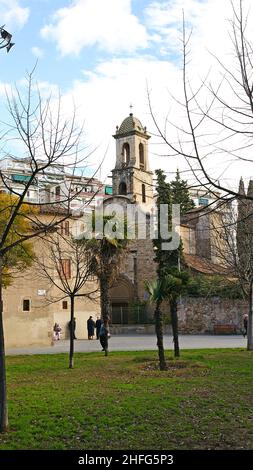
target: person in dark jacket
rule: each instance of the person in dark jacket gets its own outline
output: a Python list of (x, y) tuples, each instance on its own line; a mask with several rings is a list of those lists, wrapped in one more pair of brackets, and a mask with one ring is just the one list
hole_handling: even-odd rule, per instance
[(102, 322), (101, 318), (98, 318), (96, 321), (95, 328), (96, 326), (96, 334), (97, 340), (99, 339), (99, 335)]
[(87, 321), (88, 338), (90, 340), (92, 340), (94, 336), (95, 322), (94, 323), (93, 319), (91, 315)]
[(99, 337), (101, 346), (102, 346), (102, 351), (105, 351), (105, 356), (109, 355), (108, 354), (108, 339), (110, 338), (109, 327), (106, 327), (104, 323), (102, 322), (101, 324)]
[(244, 332), (243, 335), (244, 337), (247, 336), (248, 322), (248, 316), (246, 313), (243, 317)]
[[(75, 334), (76, 324), (76, 319), (74, 316), (73, 323), (73, 327), (72, 331), (73, 335), (73, 339), (77, 339)], [(68, 325), (70, 334), (71, 336), (71, 321), (69, 321)]]

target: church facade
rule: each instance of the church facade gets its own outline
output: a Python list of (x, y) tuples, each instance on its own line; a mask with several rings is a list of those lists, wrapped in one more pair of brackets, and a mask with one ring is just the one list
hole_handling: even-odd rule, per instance
[[(18, 277), (11, 286), (5, 289), (3, 293), (4, 307), (4, 324), (6, 348), (34, 345), (51, 345), (54, 322), (59, 323), (62, 328), (62, 338), (68, 338), (69, 304), (68, 298), (58, 302), (48, 303), (46, 298), (53, 294), (50, 282), (42, 279), (38, 274), (36, 266), (34, 265)], [(104, 199), (104, 206), (116, 203), (124, 208), (131, 207), (140, 208), (145, 214), (153, 203), (152, 174), (149, 168), (148, 153), (148, 141), (150, 137), (145, 129), (137, 118), (130, 114), (116, 130), (114, 137), (116, 141), (116, 167), (112, 170), (113, 196)], [(126, 257), (122, 266), (118, 277), (110, 293), (113, 323), (142, 323), (147, 320), (147, 297), (144, 284), (145, 279), (150, 280), (156, 277), (152, 239), (135, 237), (129, 244)], [(76, 334), (79, 339), (87, 339), (86, 322), (91, 314), (95, 320), (100, 311), (99, 299), (95, 302), (85, 298), (78, 298), (76, 304)], [(77, 225), (82, 225), (82, 218), (69, 218), (69, 230), (73, 232), (73, 226), (78, 233)], [(41, 241), (37, 239), (34, 243), (35, 252), (39, 254), (44, 251), (41, 246)], [(44, 213), (43, 217), (47, 217)]]
[[(109, 210), (116, 205), (121, 208), (124, 214), (131, 212), (135, 214), (138, 223), (141, 218), (141, 223), (134, 224), (134, 230), (116, 279), (110, 290), (111, 314), (111, 321), (112, 325), (123, 324), (141, 324), (153, 322), (153, 311), (154, 307), (149, 304), (144, 281), (152, 281), (157, 277), (152, 235), (150, 231), (150, 222), (155, 204), (155, 199), (153, 191), (153, 175), (149, 165), (149, 141), (150, 137), (146, 129), (138, 119), (130, 113), (116, 129), (114, 136), (116, 144), (116, 161), (112, 173), (112, 181), (113, 195), (103, 198), (103, 207)], [(10, 286), (4, 290), (4, 324), (6, 343), (6, 347), (21, 347), (35, 344), (48, 345), (52, 340), (52, 329), (55, 322), (61, 325), (63, 338), (68, 338), (69, 301), (65, 299), (59, 302), (48, 304), (46, 298), (52, 289), (50, 283), (40, 279), (34, 265)], [(188, 265), (197, 271), (210, 274), (211, 264), (217, 262), (213, 252), (210, 248), (210, 229), (203, 230), (204, 217), (200, 218), (200, 222), (191, 213), (181, 226), (181, 235), (184, 247), (184, 254)], [(86, 321), (91, 314), (94, 320), (100, 313), (99, 297), (97, 303), (85, 298), (77, 301), (75, 314), (77, 328), (76, 333), (78, 338), (83, 339), (87, 338)], [(75, 227), (76, 233), (82, 233), (82, 219), (76, 216), (69, 219), (70, 229)], [(42, 252), (41, 241), (37, 240), (34, 245), (37, 253)], [(184, 320), (184, 312), (180, 306), (179, 327), (182, 322), (188, 325)], [(92, 284), (96, 284), (96, 280), (92, 279)], [(206, 261), (209, 255), (208, 267)], [(203, 258), (206, 263), (203, 267)]]

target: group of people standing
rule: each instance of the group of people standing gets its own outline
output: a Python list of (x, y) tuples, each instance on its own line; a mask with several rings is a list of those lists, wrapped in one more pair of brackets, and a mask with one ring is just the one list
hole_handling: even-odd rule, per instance
[[(106, 328), (101, 318), (98, 318), (95, 323), (91, 315), (87, 321), (88, 340), (93, 340), (96, 328), (96, 336), (97, 340), (99, 340), (102, 347), (102, 351), (105, 351), (106, 356), (108, 352), (108, 338), (110, 337), (109, 328)], [(76, 328), (76, 319), (74, 316), (73, 322), (69, 321), (68, 325), (70, 336), (73, 335), (73, 339), (77, 339), (75, 332)], [(61, 328), (59, 324), (56, 322), (53, 329), (54, 333), (54, 340), (60, 340)]]
[(99, 318), (98, 318), (95, 323), (91, 315), (87, 321), (88, 339), (93, 341), (95, 329), (96, 329), (96, 338), (100, 340), (100, 343), (102, 347), (102, 351), (105, 351), (105, 355), (109, 354), (108, 353), (108, 340), (110, 336), (109, 329), (109, 328), (105, 326), (104, 322)]
[(95, 329), (96, 329), (96, 338), (99, 339), (100, 330), (102, 322), (102, 321), (99, 317), (96, 321), (96, 322), (94, 321), (92, 316), (91, 315), (87, 321), (87, 322), (88, 339), (93, 341)]

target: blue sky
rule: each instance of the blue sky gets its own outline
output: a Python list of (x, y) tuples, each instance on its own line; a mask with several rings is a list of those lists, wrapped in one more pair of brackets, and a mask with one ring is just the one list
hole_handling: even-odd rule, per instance
[[(226, 21), (229, 15), (229, 0), (50, 0), (0, 0), (0, 21), (13, 35), (15, 46), (8, 55), (4, 50), (0, 51), (0, 91), (1, 105), (4, 101), (4, 89), (15, 82), (21, 87), (26, 70), (30, 71), (38, 58), (36, 80), (47, 90), (59, 88), (66, 105), (73, 99), (77, 105), (80, 118), (85, 121), (86, 140), (88, 145), (97, 149), (93, 156), (92, 168), (96, 167), (108, 148), (101, 175), (104, 179), (113, 167), (115, 158), (115, 144), (112, 138), (115, 128), (129, 114), (129, 105), (133, 103), (133, 112), (151, 132), (156, 132), (149, 113), (147, 102), (146, 83), (152, 91), (151, 96), (156, 115), (161, 125), (168, 112), (173, 113), (174, 105), (171, 101), (170, 93), (180, 98), (182, 94), (180, 40), (183, 8), (188, 26), (194, 28), (191, 44), (191, 70), (196, 78), (203, 77), (213, 60), (207, 50), (229, 57), (229, 46)], [(158, 156), (167, 152), (162, 146), (157, 145), (157, 140), (154, 136), (150, 141), (151, 168), (163, 167), (171, 177), (176, 168), (185, 168), (185, 162), (179, 160)], [(221, 168), (216, 165), (216, 170), (222, 172)], [(176, 119), (181, 119), (180, 110)], [(4, 113), (2, 105), (0, 113)], [(176, 140), (176, 134), (171, 137)]]

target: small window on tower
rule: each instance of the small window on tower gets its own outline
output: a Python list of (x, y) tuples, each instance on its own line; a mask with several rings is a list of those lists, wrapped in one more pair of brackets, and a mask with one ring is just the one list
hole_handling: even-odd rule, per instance
[(123, 163), (124, 165), (128, 165), (130, 160), (130, 147), (128, 143), (124, 143), (122, 150), (123, 158)]
[(145, 169), (144, 154), (144, 147), (142, 143), (140, 143), (139, 146), (139, 155), (140, 169), (143, 170)]
[(26, 312), (30, 311), (30, 299), (23, 299), (23, 311)]
[(119, 186), (119, 195), (127, 195), (127, 187), (125, 182), (121, 182)]

